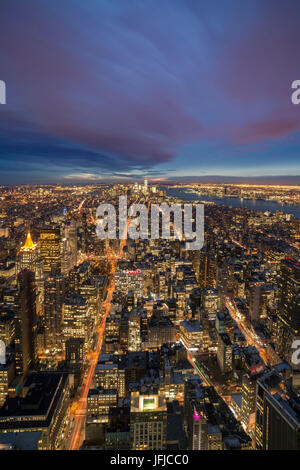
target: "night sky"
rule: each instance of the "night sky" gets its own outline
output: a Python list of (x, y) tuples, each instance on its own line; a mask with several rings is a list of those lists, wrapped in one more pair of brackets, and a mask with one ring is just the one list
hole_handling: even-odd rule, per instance
[(300, 77), (300, 0), (8, 0), (0, 0), (0, 79), (7, 83), (7, 105), (0, 105), (0, 184), (15, 183), (64, 183), (113, 180), (124, 182), (147, 175), (151, 180), (214, 175), (264, 177), (269, 176), (300, 175), (300, 107), (291, 103), (291, 83)]

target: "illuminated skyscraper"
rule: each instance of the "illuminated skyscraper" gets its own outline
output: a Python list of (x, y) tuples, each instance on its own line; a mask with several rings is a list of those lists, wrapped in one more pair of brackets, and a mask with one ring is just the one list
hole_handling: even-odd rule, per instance
[(241, 420), (244, 425), (248, 428), (248, 427), (252, 428), (254, 424), (255, 418), (256, 396), (256, 378), (258, 377), (253, 377), (248, 374), (244, 374), (242, 378), (242, 383), (241, 406)]
[(257, 450), (300, 450), (300, 398), (298, 394), (284, 379), (282, 375), (276, 371), (272, 370), (257, 381), (256, 415), (255, 432), (255, 445)]
[(132, 450), (161, 450), (165, 449), (166, 443), (166, 434), (167, 412), (166, 400), (163, 392), (159, 392), (151, 394), (142, 394), (139, 392), (132, 392), (131, 395), (130, 422), (130, 427), (132, 446)]
[(280, 317), (284, 324), (288, 326), (294, 335), (300, 334), (300, 304), (299, 300), (300, 292), (300, 263), (292, 259), (284, 259), (281, 264), (281, 269), (279, 299)]
[(64, 344), (70, 338), (82, 338), (85, 344), (85, 348), (87, 349), (88, 343), (91, 339), (91, 325), (92, 319), (89, 315), (88, 305), (86, 299), (80, 295), (70, 294), (65, 300), (63, 306), (63, 340)]
[(64, 277), (60, 275), (48, 278), (44, 284), (44, 300), (43, 304), (45, 328), (46, 344), (47, 349), (62, 349), (62, 313), (66, 287), (66, 281)]
[(278, 302), (279, 312), (278, 316), (279, 320), (277, 327), (277, 337), (275, 344), (276, 352), (284, 359), (295, 369), (299, 369), (299, 365), (292, 364), (291, 360), (292, 356), (292, 345), (295, 340), (299, 339), (300, 335), (300, 263), (295, 260), (289, 258), (282, 261), (281, 264), (281, 272), (279, 282), (279, 293)]
[(71, 222), (67, 224), (64, 230), (64, 237), (62, 238), (61, 255), (61, 263), (62, 273), (67, 274), (77, 263), (77, 228), (76, 221), (72, 220)]
[(146, 193), (148, 192), (148, 181), (146, 177), (144, 180), (143, 192)]
[(40, 253), (43, 263), (44, 272), (48, 273), (53, 270), (60, 271), (61, 267), (60, 244), (60, 229), (42, 229), (40, 235)]
[(43, 276), (43, 272), (41, 260), (39, 259), (38, 244), (33, 242), (30, 231), (29, 233), (28, 231), (25, 243), (21, 248), (18, 255), (16, 266), (18, 272), (25, 268), (27, 268), (35, 273), (35, 280), (41, 280)]

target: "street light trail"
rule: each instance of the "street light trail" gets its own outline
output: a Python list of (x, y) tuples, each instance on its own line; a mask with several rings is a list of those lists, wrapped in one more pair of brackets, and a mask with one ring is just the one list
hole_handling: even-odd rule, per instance
[[(108, 289), (108, 295), (105, 304), (105, 312), (99, 329), (97, 343), (95, 351), (93, 354), (86, 380), (84, 385), (83, 392), (78, 404), (79, 410), (75, 411), (75, 418), (70, 440), (69, 450), (79, 450), (81, 443), (81, 437), (86, 418), (87, 408), (87, 398), (88, 394), (98, 361), (98, 358), (102, 348), (103, 339), (106, 321), (108, 315), (110, 311), (110, 305), (112, 300), (114, 289), (114, 282), (113, 286)], [(110, 257), (112, 262), (112, 269), (110, 274), (114, 275), (117, 265), (117, 261), (123, 257), (123, 250), (127, 240), (126, 238), (120, 240), (120, 247), (118, 256), (114, 256), (110, 253)], [(128, 219), (126, 235), (127, 236), (130, 221)]]

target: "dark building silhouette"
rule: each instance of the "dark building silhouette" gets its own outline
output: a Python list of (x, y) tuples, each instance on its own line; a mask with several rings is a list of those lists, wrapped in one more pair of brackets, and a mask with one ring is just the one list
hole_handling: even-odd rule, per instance
[(35, 347), (36, 325), (36, 301), (35, 280), (35, 276), (33, 272), (26, 268), (21, 271), (17, 276), (18, 290), (18, 306), (15, 318), (16, 323), (15, 328), (16, 366), (16, 371), (18, 375), (26, 376), (29, 369), (35, 360)]
[(256, 413), (255, 434), (255, 446), (257, 450), (300, 450), (300, 400), (298, 394), (279, 372), (272, 370), (257, 381)]

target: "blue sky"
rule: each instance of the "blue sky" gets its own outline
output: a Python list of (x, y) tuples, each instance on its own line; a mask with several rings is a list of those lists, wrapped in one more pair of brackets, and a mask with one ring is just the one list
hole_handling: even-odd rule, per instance
[(242, 2), (238, 0), (84, 0), (0, 0), (0, 78), (7, 83), (7, 105), (0, 105), (0, 184), (94, 181), (125, 181), (147, 175), (152, 180), (213, 175), (253, 177), (300, 175), (300, 107), (291, 103), (291, 83), (300, 77), (300, 2), (296, 0), (251, 0)]

